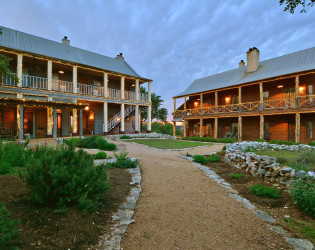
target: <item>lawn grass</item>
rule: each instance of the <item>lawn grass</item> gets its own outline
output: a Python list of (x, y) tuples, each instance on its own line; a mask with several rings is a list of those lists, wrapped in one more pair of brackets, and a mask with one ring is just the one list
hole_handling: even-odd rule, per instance
[(251, 151), (258, 155), (263, 155), (271, 157), (275, 157), (277, 158), (277, 162), (279, 163), (281, 167), (284, 166), (292, 167), (293, 169), (309, 171), (311, 170), (315, 171), (315, 160), (309, 160), (303, 161), (303, 154), (305, 157), (307, 153), (308, 155), (307, 159), (308, 158), (314, 158), (313, 155), (315, 156), (315, 152), (303, 152), (303, 153), (296, 151), (289, 152), (287, 151), (282, 151), (262, 150), (253, 150)]
[(315, 240), (315, 223), (311, 222), (305, 222), (289, 218), (284, 218), (284, 221), (291, 227), (295, 229), (300, 231), (305, 237), (309, 237)]
[(156, 148), (161, 149), (181, 149), (199, 146), (214, 145), (211, 143), (194, 142), (178, 140), (166, 139), (135, 139), (130, 142), (136, 142), (134, 143), (142, 144), (147, 146)]

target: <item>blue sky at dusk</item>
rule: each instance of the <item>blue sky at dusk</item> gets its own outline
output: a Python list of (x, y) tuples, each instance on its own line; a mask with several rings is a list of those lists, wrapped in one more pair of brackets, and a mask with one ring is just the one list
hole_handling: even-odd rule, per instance
[(294, 15), (283, 11), (284, 6), (279, 6), (279, 0), (224, 0), (220, 1), (204, 0), (187, 1), (183, 0), (158, 0), (152, 1), (146, 0), (93, 0), (58, 0), (54, 1), (44, 0), (12, 0), (1, 2), (0, 19), (0, 25), (56, 41), (60, 42), (62, 36), (67, 36), (73, 46), (112, 57), (122, 52), (127, 62), (142, 76), (154, 80), (151, 90), (161, 96), (165, 101), (163, 107), (168, 108), (170, 115), (173, 110), (173, 104), (172, 97), (183, 91), (194, 79), (203, 77), (236, 68), (241, 59), (246, 60), (246, 52), (251, 47), (257, 47), (260, 51), (260, 59), (264, 60), (315, 46), (315, 7), (307, 9), (307, 13), (300, 13), (298, 9)]

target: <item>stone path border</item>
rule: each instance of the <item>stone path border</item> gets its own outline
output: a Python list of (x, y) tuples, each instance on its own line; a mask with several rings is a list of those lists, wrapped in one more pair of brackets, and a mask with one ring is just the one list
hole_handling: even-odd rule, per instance
[[(271, 216), (264, 212), (258, 209), (246, 199), (240, 196), (236, 190), (232, 188), (230, 184), (226, 182), (226, 181), (213, 171), (206, 167), (202, 166), (202, 164), (194, 162), (192, 157), (182, 156), (178, 156), (188, 160), (197, 167), (201, 170), (206, 173), (207, 177), (208, 177), (218, 183), (222, 187), (226, 189), (229, 194), (229, 196), (238, 202), (244, 205), (247, 209), (251, 210), (255, 214), (263, 221), (269, 223), (267, 226), (272, 231), (283, 236), (287, 243), (292, 246), (296, 250), (315, 250), (314, 245), (309, 241), (305, 239), (294, 238), (288, 237), (291, 235), (287, 231), (280, 226), (270, 225), (275, 223), (275, 219)], [(218, 152), (214, 152), (210, 154), (214, 154)]]
[[(116, 213), (112, 217), (113, 221), (117, 221), (111, 228), (111, 233), (106, 234), (102, 236), (96, 248), (97, 249), (120, 249), (120, 245), (122, 240), (122, 238), (125, 233), (127, 229), (129, 224), (134, 223), (135, 219), (132, 219), (136, 205), (137, 201), (139, 198), (141, 190), (141, 173), (139, 165), (135, 168), (126, 170), (132, 174), (132, 180), (128, 185), (133, 186), (125, 202), (121, 205)], [(136, 160), (135, 158), (131, 158), (132, 160)]]

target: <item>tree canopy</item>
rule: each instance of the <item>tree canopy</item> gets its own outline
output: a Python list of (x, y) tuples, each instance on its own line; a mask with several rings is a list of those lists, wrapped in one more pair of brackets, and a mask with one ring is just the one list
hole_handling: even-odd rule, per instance
[[(152, 101), (151, 117), (152, 119), (156, 119), (165, 122), (167, 118), (168, 112), (166, 108), (160, 108), (160, 107), (164, 101), (164, 100), (161, 99), (161, 96), (156, 95), (155, 93), (151, 93), (151, 103)], [(141, 120), (143, 121), (147, 119), (147, 108), (142, 108), (141, 111)], [(141, 87), (140, 89), (140, 93), (144, 93), (148, 94), (148, 93), (144, 87)]]
[(311, 7), (315, 4), (315, 0), (280, 0), (280, 5), (286, 4), (285, 5), (285, 7), (284, 11), (288, 11), (292, 14), (293, 14), (297, 7), (302, 6), (302, 11), (301, 9), (300, 13), (306, 12), (306, 8), (307, 6)]

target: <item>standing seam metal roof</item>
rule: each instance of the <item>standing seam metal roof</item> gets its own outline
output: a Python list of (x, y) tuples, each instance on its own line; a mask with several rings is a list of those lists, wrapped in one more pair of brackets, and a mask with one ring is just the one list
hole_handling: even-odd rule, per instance
[(45, 56), (76, 63), (102, 69), (124, 74), (136, 77), (142, 78), (135, 71), (127, 62), (105, 56), (92, 52), (81, 49), (68, 45), (43, 38), (15, 30), (0, 26), (0, 29), (2, 29), (2, 35), (0, 35), (0, 46), (8, 48)]
[(304, 71), (313, 70), (315, 69), (315, 47), (308, 49), (285, 55), (267, 60), (259, 62), (259, 66), (256, 72), (248, 73), (246, 71), (246, 66), (206, 77), (195, 80), (185, 91), (174, 97), (179, 97), (211, 90), (247, 83), (270, 78)]

